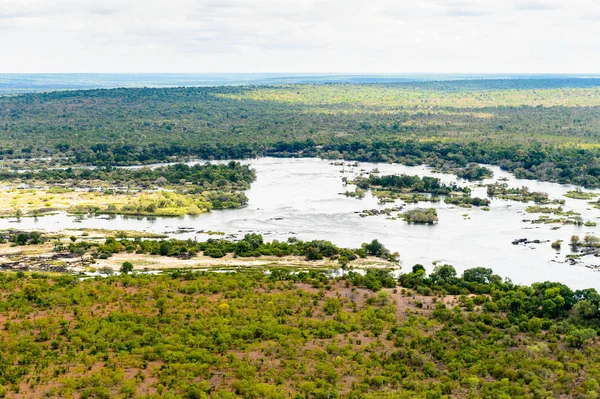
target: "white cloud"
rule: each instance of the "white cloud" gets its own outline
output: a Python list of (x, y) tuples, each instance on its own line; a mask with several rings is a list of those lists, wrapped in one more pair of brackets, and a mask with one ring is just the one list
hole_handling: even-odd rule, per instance
[(159, 0), (0, 0), (0, 72), (599, 72), (600, 49), (600, 8), (595, 0), (374, 0)]

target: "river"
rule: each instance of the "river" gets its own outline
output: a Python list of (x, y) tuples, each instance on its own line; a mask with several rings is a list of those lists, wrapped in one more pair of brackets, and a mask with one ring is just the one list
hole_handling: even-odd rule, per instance
[[(530, 224), (522, 219), (536, 219), (539, 214), (525, 214), (525, 208), (531, 204), (493, 199), (488, 212), (475, 208), (467, 209), (443, 203), (406, 205), (405, 209), (416, 207), (434, 207), (438, 209), (439, 223), (435, 225), (410, 225), (401, 220), (389, 220), (384, 216), (360, 217), (356, 212), (366, 209), (391, 207), (395, 204), (378, 205), (378, 200), (369, 194), (363, 199), (350, 198), (339, 194), (354, 188), (343, 186), (342, 177), (353, 177), (362, 170), (379, 169), (382, 174), (394, 174), (429, 175), (439, 177), (445, 182), (456, 182), (460, 185), (473, 187), (473, 196), (486, 197), (486, 189), (448, 174), (435, 173), (423, 166), (413, 167), (396, 164), (358, 163), (358, 166), (334, 165), (329, 161), (317, 159), (263, 158), (243, 161), (257, 170), (257, 179), (247, 193), (249, 200), (247, 207), (232, 210), (216, 211), (193, 217), (163, 218), (91, 216), (82, 220), (65, 214), (47, 216), (36, 219), (24, 218), (19, 222), (9, 219), (0, 219), (0, 229), (15, 228), (54, 231), (71, 228), (125, 229), (161, 233), (169, 232), (173, 237), (207, 239), (208, 235), (195, 232), (177, 233), (178, 228), (191, 226), (195, 231), (204, 230), (221, 231), (238, 237), (249, 232), (259, 232), (268, 240), (277, 239), (282, 240), (292, 236), (305, 240), (326, 239), (345, 247), (357, 247), (362, 243), (377, 238), (391, 250), (399, 252), (403, 267), (407, 272), (416, 263), (422, 264), (429, 270), (433, 269), (433, 262), (452, 264), (459, 272), (467, 268), (482, 266), (492, 268), (496, 273), (517, 283), (527, 284), (538, 281), (559, 281), (573, 288), (600, 288), (600, 274), (590, 267), (600, 263), (596, 257), (590, 256), (583, 258), (585, 263), (571, 265), (565, 262), (565, 256), (570, 253), (569, 241), (572, 235), (597, 234), (597, 227), (565, 225), (553, 231), (553, 224)], [(528, 186), (530, 190), (547, 192), (551, 198), (566, 199), (564, 209), (579, 212), (584, 220), (597, 221), (600, 210), (591, 207), (587, 201), (571, 199), (562, 196), (575, 186), (527, 180), (520, 180), (496, 167), (491, 167), (495, 177), (482, 183), (492, 183), (502, 177), (512, 187)], [(558, 251), (551, 248), (550, 243), (522, 245), (513, 245), (512, 241), (519, 238), (547, 241), (563, 240), (562, 250)]]

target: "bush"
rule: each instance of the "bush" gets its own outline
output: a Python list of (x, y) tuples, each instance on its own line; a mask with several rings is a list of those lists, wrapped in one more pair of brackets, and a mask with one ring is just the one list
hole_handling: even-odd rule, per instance
[(133, 271), (134, 269), (133, 263), (126, 261), (124, 262), (123, 262), (121, 266), (120, 271), (123, 274), (127, 274)]

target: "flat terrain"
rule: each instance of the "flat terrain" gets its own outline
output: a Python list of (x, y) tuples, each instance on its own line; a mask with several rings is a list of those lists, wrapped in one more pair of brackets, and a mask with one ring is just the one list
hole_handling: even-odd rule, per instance
[[(129, 231), (110, 231), (84, 229), (80, 230), (63, 230), (45, 235), (43, 243), (37, 244), (17, 245), (11, 242), (0, 244), (0, 269), (18, 271), (16, 270), (67, 272), (79, 273), (100, 270), (104, 272), (110, 270), (117, 274), (124, 262), (131, 262), (134, 271), (156, 271), (174, 269), (227, 269), (252, 268), (261, 269), (268, 268), (305, 269), (340, 269), (340, 264), (337, 259), (327, 258), (312, 260), (307, 260), (306, 256), (291, 255), (279, 256), (239, 256), (229, 253), (217, 258), (200, 253), (192, 255), (168, 256), (146, 253), (121, 252), (112, 254), (107, 258), (92, 256), (91, 252), (76, 254), (69, 250), (69, 246), (77, 241), (94, 245), (104, 245), (107, 240), (116, 236), (125, 236), (131, 239), (165, 239), (166, 236)], [(400, 264), (373, 256), (354, 259), (348, 263), (348, 268), (359, 269), (400, 269)], [(60, 242), (62, 250), (56, 249)]]
[(267, 86), (156, 89), (122, 89), (57, 92), (0, 98), (0, 156), (4, 159), (58, 157), (66, 164), (123, 165), (175, 160), (184, 157), (231, 159), (266, 155), (289, 156), (319, 156), (334, 159), (342, 158), (366, 161), (395, 161), (412, 165), (426, 164), (451, 170), (471, 162), (497, 164), (526, 178), (574, 183), (591, 187), (600, 187), (600, 165), (597, 160), (600, 141), (600, 79), (519, 79), (385, 84), (310, 84)]

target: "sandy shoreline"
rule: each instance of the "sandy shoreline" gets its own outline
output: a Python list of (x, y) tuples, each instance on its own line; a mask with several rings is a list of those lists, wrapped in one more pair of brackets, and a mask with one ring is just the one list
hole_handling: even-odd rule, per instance
[[(340, 267), (339, 261), (328, 259), (310, 261), (301, 256), (286, 256), (236, 257), (232, 253), (220, 258), (214, 258), (200, 254), (187, 258), (170, 257), (157, 255), (130, 253), (117, 253), (106, 259), (94, 259), (87, 253), (82, 259), (66, 251), (60, 252), (54, 252), (54, 243), (59, 240), (66, 246), (70, 241), (69, 237), (74, 236), (79, 240), (101, 242), (107, 237), (114, 236), (116, 232), (105, 230), (63, 230), (52, 234), (53, 239), (42, 244), (16, 246), (11, 243), (0, 244), (0, 270), (16, 270), (67, 272), (81, 272), (97, 270), (103, 268), (118, 272), (124, 262), (130, 262), (136, 271), (180, 269), (213, 268), (277, 268), (336, 269)], [(368, 257), (355, 260), (349, 263), (349, 268), (362, 269), (372, 268), (385, 269), (400, 269), (400, 265), (377, 257)], [(142, 232), (125, 232), (131, 238)]]

